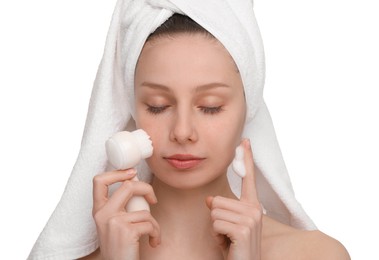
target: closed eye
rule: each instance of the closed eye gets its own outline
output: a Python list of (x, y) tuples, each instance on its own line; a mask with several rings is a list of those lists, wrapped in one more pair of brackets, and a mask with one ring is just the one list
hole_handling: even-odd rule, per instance
[(169, 107), (168, 105), (162, 106), (155, 106), (147, 105), (147, 109), (146, 110), (150, 113), (154, 115), (156, 115), (162, 113)]
[(211, 115), (216, 114), (222, 111), (222, 106), (212, 107), (201, 106), (199, 107), (202, 112), (206, 114), (210, 114)]

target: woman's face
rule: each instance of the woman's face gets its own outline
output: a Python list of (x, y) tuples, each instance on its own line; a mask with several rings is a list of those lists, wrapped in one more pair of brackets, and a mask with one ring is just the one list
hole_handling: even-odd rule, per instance
[(143, 49), (138, 62), (135, 75), (136, 121), (137, 127), (145, 130), (151, 137), (154, 149), (153, 155), (147, 161), (155, 177), (172, 187), (183, 189), (189, 189), (199, 187), (208, 184), (224, 175), (234, 156), (235, 148), (239, 144), (245, 120), (246, 108), (242, 83), (240, 75), (231, 57), (224, 47), (216, 40), (200, 34), (180, 34), (172, 37), (162, 37), (146, 43)]

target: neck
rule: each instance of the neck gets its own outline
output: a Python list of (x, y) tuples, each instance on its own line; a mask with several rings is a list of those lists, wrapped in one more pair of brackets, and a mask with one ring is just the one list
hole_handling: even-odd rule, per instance
[[(166, 184), (155, 178), (152, 184), (155, 193), (158, 199), (158, 203), (151, 208), (151, 212), (158, 222), (161, 228), (162, 234), (162, 242), (165, 237), (173, 241), (178, 241), (184, 238), (186, 242), (191, 241), (199, 241), (199, 236), (203, 237), (204, 234), (210, 234), (211, 224), (210, 211), (206, 205), (206, 198), (209, 196), (221, 196), (235, 198), (229, 186), (226, 174), (225, 174), (212, 182), (204, 186), (191, 189), (177, 189)], [(203, 235), (198, 233), (204, 231)]]

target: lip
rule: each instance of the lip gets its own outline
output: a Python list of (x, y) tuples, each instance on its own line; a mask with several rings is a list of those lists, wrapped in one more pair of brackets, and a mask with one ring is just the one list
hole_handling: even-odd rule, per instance
[(202, 163), (202, 161), (206, 158), (199, 157), (189, 154), (175, 154), (164, 158), (171, 166), (177, 169), (184, 170), (193, 168), (197, 166)]

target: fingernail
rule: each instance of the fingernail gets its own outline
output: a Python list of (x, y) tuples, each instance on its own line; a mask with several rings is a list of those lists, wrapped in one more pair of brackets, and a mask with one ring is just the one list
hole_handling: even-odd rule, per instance
[(134, 168), (130, 168), (132, 169), (129, 169), (125, 172), (129, 175), (135, 175), (137, 172), (138, 171)]
[(251, 148), (250, 138), (249, 140), (249, 138), (245, 138), (244, 141), (245, 147), (249, 149)]

